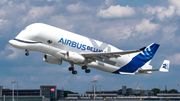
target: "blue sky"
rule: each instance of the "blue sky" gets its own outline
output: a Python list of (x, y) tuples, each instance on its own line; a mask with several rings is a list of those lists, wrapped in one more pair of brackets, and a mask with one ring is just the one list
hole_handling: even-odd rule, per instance
[[(91, 80), (95, 79), (98, 80), (97, 85), (102, 85), (102, 90), (119, 90), (125, 85), (129, 88), (136, 88), (138, 81), (141, 89), (147, 89), (158, 88), (159, 85), (162, 85), (161, 89), (163, 90), (166, 84), (168, 89), (180, 89), (177, 85), (180, 81), (179, 75), (180, 67), (180, 46), (179, 48), (180, 38), (179, 30), (180, 24), (180, 0), (112, 0), (32, 0), (1, 0), (0, 3), (0, 66), (0, 73), (1, 85), (7, 88), (12, 88), (11, 81), (19, 81), (19, 89), (29, 88), (27, 89), (39, 88), (40, 85), (57, 85), (57, 88), (61, 89), (62, 88), (76, 92), (83, 93), (87, 90), (92, 90), (92, 84)], [(152, 67), (156, 69), (160, 67), (164, 59), (167, 59), (171, 61), (170, 70), (168, 73), (154, 72), (152, 74), (140, 75), (117, 75), (100, 71), (95, 69), (91, 69), (91, 74), (86, 74), (79, 66), (75, 66), (79, 73), (77, 75), (73, 75), (68, 70), (69, 64), (65, 62), (60, 66), (50, 64), (43, 62), (43, 53), (30, 51), (30, 56), (26, 57), (24, 54), (24, 50), (16, 49), (9, 45), (8, 41), (13, 38), (28, 25), (37, 22), (44, 23), (64, 29), (82, 35), (108, 43), (119, 48), (119, 49), (126, 50), (138, 49), (148, 45), (154, 42), (160, 44), (160, 46), (151, 63)]]

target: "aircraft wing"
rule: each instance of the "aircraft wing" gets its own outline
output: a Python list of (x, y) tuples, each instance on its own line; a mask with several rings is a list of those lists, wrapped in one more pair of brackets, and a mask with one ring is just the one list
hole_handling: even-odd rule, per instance
[(138, 50), (125, 51), (113, 52), (108, 52), (104, 53), (100, 52), (92, 52), (94, 53), (90, 52), (81, 52), (80, 54), (86, 58), (87, 58), (89, 63), (90, 62), (97, 60), (100, 60), (112, 58), (117, 58), (121, 56), (122, 55), (126, 55), (127, 54), (139, 52), (144, 50), (146, 47), (144, 47)]

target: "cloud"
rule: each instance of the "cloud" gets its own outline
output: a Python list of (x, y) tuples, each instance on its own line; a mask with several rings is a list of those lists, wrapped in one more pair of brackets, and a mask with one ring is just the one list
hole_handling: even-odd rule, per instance
[(47, 16), (46, 17), (51, 15), (49, 14), (52, 14), (54, 10), (54, 8), (50, 6), (36, 7), (32, 6), (34, 7), (31, 7), (31, 10), (30, 8), (27, 14), (27, 16), (23, 17), (22, 22), (25, 23), (29, 21), (30, 22), (38, 21), (38, 19), (43, 19), (43, 17)]
[(89, 7), (85, 6), (86, 5), (81, 3), (77, 2), (79, 3), (67, 5), (66, 9), (70, 12), (75, 13), (86, 11), (89, 11), (91, 9)]
[(70, 17), (66, 17), (62, 15), (57, 15), (50, 17), (50, 19), (48, 21), (48, 23), (59, 28), (65, 29), (67, 30), (71, 30), (75, 27), (74, 26), (71, 21), (72, 20), (68, 18)]
[[(44, 66), (35, 67), (33, 66), (22, 67), (16, 67), (12, 68), (12, 71), (15, 72), (22, 73), (26, 72), (28, 74), (32, 74), (33, 73), (39, 76), (42, 75), (40, 76), (55, 74), (55, 75), (58, 74), (62, 74), (71, 73), (68, 71), (68, 67), (66, 66), (55, 65), (51, 64), (52, 65), (48, 64), (46, 64), (51, 66), (42, 67)], [(16, 69), (18, 68), (18, 70)]]
[(80, 75), (73, 77), (77, 80), (75, 81), (82, 82), (89, 82), (93, 80), (97, 80), (100, 81), (98, 80), (102, 81), (100, 80), (105, 79), (103, 78), (105, 77), (100, 74), (96, 74), (94, 75), (89, 76), (87, 75)]
[(128, 6), (128, 5), (125, 7), (118, 5), (116, 6), (110, 6), (108, 9), (104, 10), (101, 9), (98, 13), (98, 15), (97, 13), (98, 17), (105, 18), (118, 18), (125, 17), (129, 17), (135, 14), (135, 12), (134, 8)]
[(168, 18), (173, 16), (175, 7), (173, 6), (169, 6), (169, 8), (161, 12), (156, 16), (158, 16), (160, 20), (165, 20), (163, 19), (167, 17)]
[(176, 14), (180, 16), (180, 1), (178, 0), (169, 0), (169, 4), (168, 8), (167, 8), (163, 6), (159, 6), (153, 7), (148, 5), (146, 9), (146, 13), (151, 13), (157, 15), (158, 18), (162, 21), (163, 21), (167, 18), (169, 18), (173, 17), (174, 14)]
[[(6, 46), (4, 51), (0, 51), (0, 53), (1, 59), (3, 57), (9, 60), (16, 59), (18, 56), (18, 59), (21, 55), (21, 54), (20, 50), (17, 49), (9, 45), (6, 45)], [(13, 53), (10, 52), (11, 50), (12, 52)]]
[[(7, 32), (12, 30), (10, 29), (16, 27), (16, 25), (21, 23), (22, 21), (22, 17), (24, 16), (23, 14), (28, 12), (25, 10), (27, 10), (29, 6), (27, 1), (19, 3), (16, 3), (16, 1), (9, 1), (9, 2), (2, 5), (1, 4), (0, 11), (0, 19), (3, 20), (3, 27), (2, 25), (0, 28), (3, 28), (3, 30), (1, 30), (1, 34), (4, 34), (2, 33), (4, 30), (4, 28), (6, 32), (4, 32), (7, 36)], [(5, 21), (6, 24), (4, 24)]]
[(5, 13), (5, 11), (4, 10), (0, 10), (0, 17), (4, 17)]
[(105, 0), (105, 4), (109, 6), (110, 5), (114, 4), (114, 1), (112, 0)]
[(180, 65), (180, 53), (175, 53), (174, 55), (168, 56), (167, 57), (171, 62), (172, 65)]
[(93, 80), (100, 80), (104, 78), (102, 75), (98, 74), (93, 76)]
[(175, 11), (175, 6), (169, 5), (169, 7), (168, 8), (161, 6), (157, 6), (153, 7), (148, 5), (149, 6), (145, 6), (148, 7), (146, 9), (146, 13), (150, 13), (156, 16), (157, 16), (160, 21), (164, 21), (164, 19), (169, 18), (170, 18), (174, 15)]
[(146, 8), (146, 13), (150, 13), (154, 14), (164, 12), (162, 11), (166, 10), (166, 8), (162, 6), (158, 6), (154, 7), (147, 5)]
[(135, 26), (135, 30), (139, 33), (150, 33), (146, 35), (150, 35), (151, 32), (158, 30), (159, 25), (157, 24), (155, 24), (149, 21), (152, 19), (143, 19), (141, 23)]
[[(0, 29), (2, 32), (6, 30), (6, 31), (10, 29), (6, 26), (9, 26), (11, 22), (7, 20), (3, 19), (0, 19)], [(0, 35), (1, 35), (1, 34), (0, 33)]]
[(5, 49), (5, 51), (10, 50), (14, 51), (13, 52), (12, 54), (7, 55), (7, 59), (14, 59), (20, 56), (20, 52), (18, 51), (19, 50), (9, 45), (7, 45)]
[(180, 1), (178, 0), (169, 0), (169, 1), (173, 8), (174, 7), (176, 9), (176, 13), (180, 16)]
[(162, 31), (163, 35), (162, 33), (162, 38), (161, 43), (168, 44), (169, 43), (173, 45), (173, 46), (176, 45), (177, 41), (175, 41), (176, 37), (175, 38), (175, 33), (178, 29), (178, 26), (175, 24), (171, 24), (163, 26)]
[[(35, 85), (48, 84), (52, 85), (56, 84), (62, 86), (64, 86), (68, 84), (70, 78), (72, 78), (72, 76), (70, 72), (68, 71), (68, 67), (64, 66), (52, 65), (48, 64), (46, 65), (50, 65), (45, 67), (41, 66), (28, 66), (16, 67), (12, 67), (10, 70), (11, 73), (16, 74), (21, 74), (18, 76), (16, 75), (17, 79), (22, 83), (24, 83), (23, 85), (25, 88), (26, 83)], [(58, 77), (57, 80), (54, 80), (54, 77)], [(66, 75), (69, 74), (71, 75)]]
[(116, 41), (116, 42), (123, 39), (124, 40), (129, 38), (131, 34), (131, 32), (132, 32), (130, 28), (127, 27), (113, 26), (102, 30), (101, 33), (104, 35), (101, 37), (106, 38), (107, 38), (107, 40), (111, 39), (115, 39), (112, 41)]
[(4, 4), (9, 0), (0, 0), (0, 4)]

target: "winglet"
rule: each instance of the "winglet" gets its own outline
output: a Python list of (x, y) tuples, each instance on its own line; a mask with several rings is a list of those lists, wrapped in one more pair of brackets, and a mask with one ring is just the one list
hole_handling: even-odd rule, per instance
[(168, 72), (169, 71), (169, 67), (170, 61), (168, 60), (164, 60), (164, 61), (159, 70), (159, 71), (164, 72)]

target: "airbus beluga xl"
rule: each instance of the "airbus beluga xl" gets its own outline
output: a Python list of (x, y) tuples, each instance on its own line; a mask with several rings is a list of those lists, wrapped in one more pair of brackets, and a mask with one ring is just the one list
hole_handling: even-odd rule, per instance
[(83, 36), (58, 28), (46, 24), (40, 23), (35, 23), (28, 26), (17, 35), (13, 40), (9, 40), (10, 45), (11, 45), (16, 48), (23, 49), (26, 51), (25, 55), (28, 56), (29, 54), (29, 50), (34, 51), (45, 53), (43, 60), (44, 61), (48, 63), (59, 65), (61, 65), (63, 60), (64, 61), (69, 62), (71, 66), (67, 69), (73, 73), (71, 74), (77, 74), (77, 72), (74, 67), (74, 65), (78, 65), (82, 67), (82, 68), (86, 73), (90, 73), (90, 69), (88, 67), (94, 68), (103, 71), (111, 73), (120, 74), (131, 74), (129, 75), (138, 74), (148, 74), (153, 72), (151, 71), (156, 71), (167, 72), (169, 71), (169, 67), (170, 61), (168, 60), (164, 60), (163, 64), (161, 65), (160, 69), (152, 69), (152, 67), (150, 64), (151, 60), (156, 52), (159, 46), (159, 44), (153, 43), (146, 47), (136, 50), (124, 51), (117, 48), (109, 44), (108, 44)]

